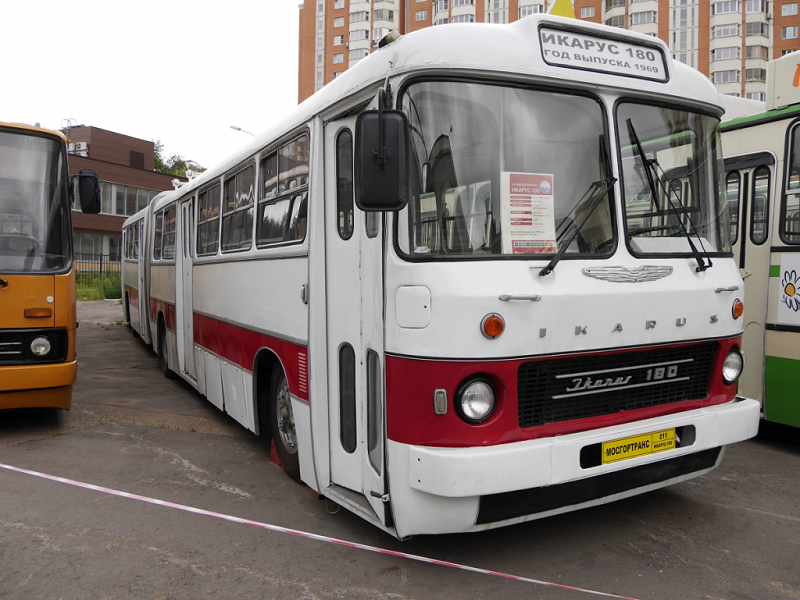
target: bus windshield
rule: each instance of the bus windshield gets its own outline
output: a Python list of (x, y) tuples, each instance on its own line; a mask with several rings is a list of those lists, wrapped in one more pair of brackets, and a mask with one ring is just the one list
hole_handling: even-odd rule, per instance
[(617, 124), (620, 140), (626, 235), (629, 247), (635, 255), (683, 255), (729, 253), (731, 249), (728, 207), (722, 197), (723, 167), (718, 134), (718, 119), (705, 115), (663, 107), (625, 102), (617, 106)]
[(410, 202), (398, 217), (397, 242), (401, 253), (419, 258), (457, 257), (464, 258), (511, 256), (537, 258), (555, 254), (566, 243), (566, 255), (608, 255), (615, 243), (610, 193), (596, 194), (609, 173), (602, 106), (594, 98), (573, 94), (461, 81), (437, 81), (414, 82), (405, 92), (400, 103), (410, 123), (412, 140)]
[(43, 273), (63, 271), (69, 264), (70, 239), (67, 191), (67, 171), (63, 149), (55, 138), (11, 130), (0, 130), (0, 273)]

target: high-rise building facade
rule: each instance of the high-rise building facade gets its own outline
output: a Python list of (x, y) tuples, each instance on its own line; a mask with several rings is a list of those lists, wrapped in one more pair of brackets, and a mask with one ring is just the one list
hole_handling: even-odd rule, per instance
[[(713, 81), (721, 93), (764, 101), (766, 90), (766, 63), (770, 60), (800, 49), (798, 0), (572, 0), (576, 18), (632, 30), (658, 37), (666, 42), (674, 58), (701, 71)], [(426, 27), (457, 23), (508, 23), (535, 13), (546, 12), (551, 2), (547, 0), (306, 0), (300, 7), (299, 71), (298, 100), (302, 101), (377, 48), (378, 42), (392, 30), (402, 34)]]

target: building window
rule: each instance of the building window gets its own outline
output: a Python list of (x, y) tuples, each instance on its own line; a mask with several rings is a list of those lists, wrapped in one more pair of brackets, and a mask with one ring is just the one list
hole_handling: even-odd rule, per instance
[(782, 39), (786, 40), (787, 39), (796, 39), (798, 36), (798, 26), (792, 26), (788, 27), (782, 27)]
[(394, 21), (394, 11), (387, 9), (374, 9), (374, 20), (381, 20)]
[(369, 21), (369, 13), (366, 11), (355, 12), (350, 14), (349, 18), (349, 22), (351, 23), (365, 21)]
[(469, 6), (474, 4), (474, 0), (453, 0), (452, 5), (453, 7), (464, 6)]
[(470, 14), (466, 14), (464, 15), (457, 15), (452, 17), (451, 23), (474, 23), (474, 15)]
[(614, 27), (625, 28), (625, 18), (624, 14), (619, 16), (614, 16), (606, 19), (605, 24), (608, 26)]
[(336, 17), (333, 22), (333, 26), (336, 27), (343, 27), (344, 25), (344, 17)]
[(593, 6), (589, 6), (585, 7), (581, 7), (581, 18), (584, 19), (590, 18), (594, 18), (595, 14), (595, 7)]
[(765, 96), (766, 96), (765, 92), (746, 92), (744, 96), (748, 99), (755, 100), (763, 102), (765, 101)]
[(343, 53), (333, 54), (333, 64), (342, 64), (344, 60), (344, 55)]
[(345, 4), (344, 0), (334, 0), (334, 9), (342, 9), (344, 8)]
[(356, 49), (350, 50), (349, 55), (349, 60), (356, 60), (361, 59), (365, 57), (369, 54), (369, 50), (365, 48)]
[(798, 14), (798, 2), (788, 3), (782, 5), (781, 10), (781, 15), (785, 17), (788, 16), (794, 16)]
[(714, 27), (712, 31), (714, 38), (718, 38), (735, 36), (739, 36), (739, 24), (726, 24), (724, 25), (718, 25)]
[(365, 40), (369, 39), (369, 30), (355, 30), (350, 32), (350, 42)]
[(769, 51), (768, 47), (759, 45), (755, 45), (751, 46), (746, 46), (746, 59), (759, 59), (768, 60)]
[(733, 13), (739, 12), (738, 0), (725, 0), (727, 1), (717, 2), (712, 5), (712, 14), (715, 15)]
[(625, 5), (625, 0), (606, 0), (606, 10), (611, 10), (612, 8), (619, 7), (624, 7)]
[(438, 0), (436, 3), (436, 11), (439, 12), (448, 11), (449, 9), (449, 0)]
[[(534, 5), (520, 6), (518, 10), (519, 14), (519, 18), (521, 18), (534, 14), (544, 13), (544, 4), (532, 4)], [(591, 7), (592, 9), (595, 7)]]
[(439, 25), (448, 24), (448, 18), (442, 18), (435, 21), (434, 25)]
[(758, 36), (769, 37), (769, 27), (766, 23), (756, 22), (746, 23), (746, 36)]
[(344, 35), (333, 36), (333, 46), (340, 46), (344, 44)]
[(418, 10), (420, 11), (416, 11), (416, 21), (423, 21), (427, 20), (427, 10)]
[(747, 14), (760, 13), (768, 13), (768, 4), (767, 0), (746, 0), (746, 5), (745, 9)]
[(753, 68), (755, 69), (745, 69), (745, 82), (766, 82), (766, 69)]
[(799, 50), (795, 49), (789, 49), (785, 50), (782, 50), (781, 56), (785, 56), (794, 52), (796, 52)]
[(655, 22), (656, 15), (655, 11), (642, 11), (640, 12), (631, 13), (631, 25), (634, 25), (647, 23), (651, 23)]
[(374, 29), (373, 34), (373, 40), (380, 40), (390, 33), (392, 30), (386, 27), (379, 27)]
[(334, 72), (333, 75), (333, 79), (335, 79), (342, 75), (343, 72)]
[(717, 61), (721, 60), (740, 59), (740, 47), (726, 47), (724, 48), (719, 48), (712, 51), (712, 60)]
[(725, 71), (718, 71), (713, 73), (712, 76), (713, 83), (718, 84), (739, 82), (740, 71), (736, 70), (727, 70)]

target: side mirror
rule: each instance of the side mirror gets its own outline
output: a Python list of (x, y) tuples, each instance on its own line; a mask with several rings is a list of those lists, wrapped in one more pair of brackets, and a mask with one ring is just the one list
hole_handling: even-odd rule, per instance
[(72, 177), (73, 188), (77, 190), (77, 197), (80, 203), (82, 212), (88, 214), (98, 214), (101, 209), (101, 194), (99, 174), (96, 170), (90, 169), (81, 169), (78, 175)]
[(359, 209), (373, 212), (401, 210), (408, 203), (408, 157), (409, 127), (405, 114), (400, 111), (377, 110), (360, 112), (355, 125), (355, 202)]

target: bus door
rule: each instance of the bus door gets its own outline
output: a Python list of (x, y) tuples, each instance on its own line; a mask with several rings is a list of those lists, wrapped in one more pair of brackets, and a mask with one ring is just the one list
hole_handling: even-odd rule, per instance
[(733, 243), (734, 258), (738, 263), (746, 288), (732, 292), (732, 296), (739, 295), (744, 303), (743, 325), (744, 329), (743, 346), (746, 362), (737, 393), (764, 402), (764, 352), (767, 305), (767, 291), (770, 267), (770, 233), (769, 229), (771, 201), (774, 193), (774, 158), (771, 153), (760, 152), (726, 160), (726, 177), (725, 184), (731, 217), (731, 239)]
[(329, 425), (331, 482), (364, 495), (382, 523), (389, 524), (390, 520), (385, 474), (385, 414), (383, 328), (383, 291), (382, 272), (383, 246), (382, 219), (380, 214), (362, 212), (355, 207), (353, 193), (353, 157), (355, 116), (326, 123), (324, 133), (325, 196), (325, 232)]
[(183, 373), (189, 375), (192, 379), (196, 379), (196, 371), (193, 347), (193, 281), (192, 277), (193, 265), (192, 257), (193, 209), (193, 199), (191, 198), (180, 204), (180, 225), (178, 230), (180, 238), (177, 242), (179, 250), (176, 254), (176, 328), (179, 369)]
[(148, 295), (145, 289), (145, 251), (147, 243), (144, 237), (145, 228), (144, 224), (145, 220), (143, 218), (135, 227), (135, 238), (136, 249), (135, 254), (137, 262), (138, 324), (139, 335), (146, 341), (147, 340), (145, 330), (148, 326), (147, 315), (147, 301)]

